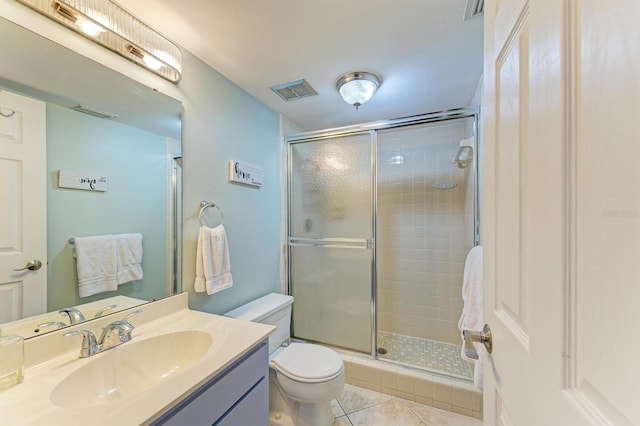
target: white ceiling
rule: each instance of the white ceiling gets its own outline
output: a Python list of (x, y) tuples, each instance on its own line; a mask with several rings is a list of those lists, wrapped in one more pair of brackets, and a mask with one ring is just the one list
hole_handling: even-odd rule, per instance
[[(468, 106), (482, 72), (482, 17), (463, 22), (465, 0), (143, 0), (115, 0), (132, 13), (192, 53), (271, 108), (284, 114), (307, 130), (316, 130), (384, 119), (394, 118)], [(341, 99), (335, 87), (336, 80), (343, 74), (351, 71), (371, 71), (382, 77), (382, 85), (372, 99), (357, 111)], [(319, 92), (317, 96), (286, 102), (270, 90), (271, 86), (304, 77)]]

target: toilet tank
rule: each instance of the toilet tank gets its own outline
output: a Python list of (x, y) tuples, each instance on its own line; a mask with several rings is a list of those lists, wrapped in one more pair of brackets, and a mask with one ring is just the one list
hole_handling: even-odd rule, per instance
[(291, 308), (294, 298), (290, 296), (277, 293), (271, 293), (252, 301), (224, 314), (226, 316), (249, 321), (272, 325), (276, 326), (276, 330), (269, 336), (269, 354), (290, 338)]

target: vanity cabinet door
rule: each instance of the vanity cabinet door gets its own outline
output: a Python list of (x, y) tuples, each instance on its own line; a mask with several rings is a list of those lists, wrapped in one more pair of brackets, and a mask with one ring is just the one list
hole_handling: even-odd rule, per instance
[[(267, 341), (263, 341), (251, 351), (190, 395), (151, 424), (156, 425), (176, 426), (225, 425), (244, 425), (259, 426), (268, 424), (268, 346)], [(252, 420), (248, 423), (244, 422), (244, 418)]]

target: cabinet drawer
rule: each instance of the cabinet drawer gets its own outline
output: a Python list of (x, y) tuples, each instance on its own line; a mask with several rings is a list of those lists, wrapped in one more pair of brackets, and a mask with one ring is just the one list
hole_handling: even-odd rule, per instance
[(239, 426), (237, 425), (255, 426), (268, 425), (269, 419), (268, 382), (268, 378), (265, 377), (228, 412), (212, 426)]
[[(257, 347), (198, 389), (152, 424), (156, 425), (181, 426), (187, 425), (192, 426), (205, 425), (210, 426), (223, 416), (257, 384), (262, 379), (268, 383), (268, 343), (263, 340)], [(268, 415), (268, 390), (265, 398), (266, 404), (265, 415)]]

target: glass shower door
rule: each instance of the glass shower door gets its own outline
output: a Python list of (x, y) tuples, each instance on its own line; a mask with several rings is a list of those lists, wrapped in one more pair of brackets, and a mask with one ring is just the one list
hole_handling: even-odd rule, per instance
[(293, 336), (299, 338), (370, 353), (372, 349), (372, 299), (374, 230), (373, 223), (372, 134), (366, 133), (316, 140), (290, 142), (290, 172), (289, 183), (290, 205), (289, 239), (290, 261), (290, 290), (295, 299), (293, 311)]

